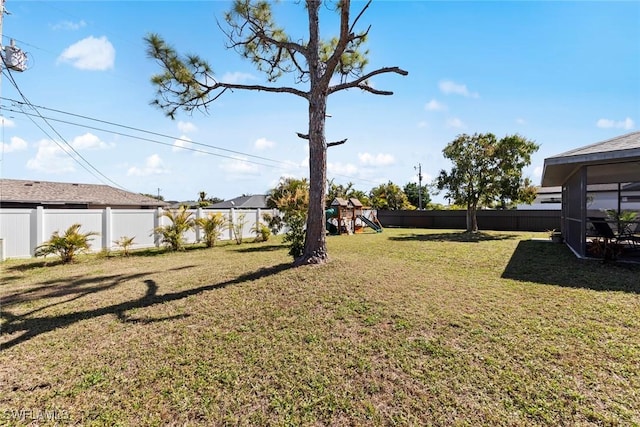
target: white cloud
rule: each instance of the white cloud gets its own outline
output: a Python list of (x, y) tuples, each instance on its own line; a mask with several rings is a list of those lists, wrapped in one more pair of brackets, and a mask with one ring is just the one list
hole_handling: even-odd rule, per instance
[(612, 120), (608, 119), (599, 119), (596, 124), (597, 127), (602, 128), (618, 128), (628, 130), (635, 128), (635, 123), (631, 118), (627, 117), (625, 120), (619, 121)]
[(1, 116), (0, 117), (0, 125), (4, 126), (6, 128), (14, 128), (15, 126), (15, 122), (12, 120), (8, 118)]
[(272, 148), (275, 146), (275, 142), (268, 140), (265, 138), (260, 138), (255, 141), (254, 146), (256, 149), (261, 150)]
[(145, 160), (144, 166), (140, 167), (134, 166), (130, 168), (127, 173), (128, 176), (145, 176), (161, 174), (165, 174), (169, 172), (169, 169), (166, 168), (162, 159), (157, 154), (153, 154)]
[(465, 84), (460, 84), (450, 80), (443, 80), (439, 82), (439, 89), (445, 94), (456, 94), (461, 95), (467, 97), (478, 98), (479, 94), (476, 92), (470, 92)]
[(247, 162), (247, 159), (243, 157), (238, 157), (233, 160), (227, 160), (220, 165), (221, 169), (226, 172), (233, 175), (257, 175), (259, 172), (258, 165), (251, 163)]
[(465, 128), (466, 126), (462, 121), (461, 119), (454, 117), (455, 118), (451, 118), (447, 119), (446, 123), (446, 127), (451, 128), (459, 128), (457, 129)]
[(345, 164), (339, 162), (335, 163), (327, 163), (327, 169), (329, 173), (334, 174), (342, 175), (353, 176), (358, 172), (358, 167), (350, 163)]
[(527, 124), (526, 120), (522, 118), (518, 118), (514, 121), (516, 121), (516, 124), (523, 125)]
[(543, 171), (543, 166), (536, 166), (534, 169), (534, 176), (539, 179), (542, 177)]
[(395, 159), (393, 155), (380, 153), (376, 155), (373, 155), (369, 153), (358, 153), (358, 157), (361, 163), (361, 164), (371, 166), (386, 166), (395, 163)]
[(70, 63), (76, 68), (84, 70), (97, 70), (101, 71), (113, 68), (115, 60), (115, 49), (105, 36), (98, 38), (90, 36), (66, 48), (58, 58), (58, 62), (65, 62)]
[(18, 137), (13, 136), (15, 137), (11, 137), (9, 144), (3, 142), (0, 145), (2, 152), (7, 153), (16, 151), (25, 150), (28, 146), (26, 141)]
[(177, 126), (180, 132), (185, 133), (191, 133), (197, 131), (197, 128), (193, 123), (189, 122), (178, 121)]
[(41, 140), (36, 144), (37, 148), (37, 152), (35, 157), (27, 161), (27, 168), (33, 170), (48, 173), (60, 173), (71, 172), (75, 171), (72, 156), (61, 149), (54, 141), (48, 140)]
[(183, 149), (192, 147), (191, 139), (184, 135), (178, 139), (174, 140), (172, 150), (174, 152), (183, 151)]
[(426, 111), (445, 111), (447, 110), (447, 106), (439, 102), (435, 99), (430, 100), (425, 106)]
[(110, 145), (103, 141), (98, 137), (90, 133), (86, 133), (86, 134), (76, 137), (72, 140), (71, 144), (75, 150), (99, 149), (105, 149), (110, 147)]
[(62, 21), (51, 26), (52, 30), (64, 30), (75, 31), (85, 27), (87, 25), (85, 21), (81, 20), (77, 22), (67, 21)]
[(227, 83), (236, 84), (244, 83), (253, 80), (257, 80), (257, 78), (251, 74), (247, 73), (239, 72), (227, 72), (221, 77), (220, 81)]

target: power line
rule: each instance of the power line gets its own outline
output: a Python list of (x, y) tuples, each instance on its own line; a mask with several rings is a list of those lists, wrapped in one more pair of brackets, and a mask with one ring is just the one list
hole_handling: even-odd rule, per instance
[[(69, 112), (37, 105), (37, 108), (87, 120), (135, 131), (178, 141), (191, 143), (191, 144), (240, 155), (289, 166), (299, 166), (294, 163), (289, 161), (283, 161), (229, 149), (213, 145), (182, 138), (177, 138), (172, 136), (135, 127), (121, 124), (109, 121)], [(9, 98), (0, 97), (1, 99), (18, 104), (23, 104), (22, 102)], [(95, 129), (117, 134), (119, 133), (103, 129)], [(79, 124), (75, 124), (78, 126), (85, 126), (88, 128), (94, 129), (93, 127)], [(74, 124), (76, 123), (63, 122), (69, 124)]]
[[(175, 148), (174, 144), (160, 141), (154, 139), (137, 136), (116, 131), (78, 123), (50, 117), (46, 117), (47, 120), (53, 121), (74, 126), (110, 133), (116, 135), (144, 141)], [(180, 146), (180, 149), (206, 154), (214, 156), (258, 165), (268, 167), (282, 169), (282, 168), (275, 165), (268, 164), (217, 153), (215, 153), (196, 148)], [(23, 110), (17, 110), (5, 107), (3, 107), (3, 110), (25, 115), (28, 117), (37, 115)], [(186, 142), (192, 142), (187, 140), (182, 140)], [(298, 166), (292, 163), (291, 165)]]
[[(42, 106), (36, 106), (40, 109), (112, 126), (169, 139), (176, 141), (180, 141), (207, 148), (221, 151), (282, 165), (281, 167), (274, 165), (254, 161), (221, 154), (189, 147), (178, 147), (182, 149), (252, 164), (283, 170), (291, 167), (300, 168), (301, 166), (293, 162), (278, 160), (262, 156), (253, 155), (248, 153), (229, 149), (213, 145), (160, 133), (122, 124), (56, 109)], [(94, 130), (100, 131), (162, 145), (174, 147), (174, 143), (167, 143), (152, 139), (89, 125), (50, 117), (46, 117), (50, 120), (62, 123)], [(333, 173), (332, 175), (353, 180), (378, 184), (379, 182), (363, 178), (354, 177), (342, 174)], [(4, 107), (5, 110), (26, 115), (31, 114), (23, 110), (16, 110)], [(19, 105), (24, 104), (20, 101), (16, 100), (10, 98), (0, 97), (2, 99)]]
[[(36, 115), (46, 123), (49, 127), (62, 141), (70, 150), (78, 156), (78, 158), (73, 156), (57, 141), (53, 138), (40, 126), (35, 122), (30, 115), (29, 118), (45, 135), (60, 147), (62, 151), (70, 157), (88, 172), (100, 181), (105, 183), (102, 179), (89, 169), (90, 168), (102, 177), (119, 188), (126, 190), (126, 189), (101, 172), (86, 159), (70, 144), (66, 140), (47, 120), (39, 111), (37, 108), (30, 103), (18, 85), (9, 69), (5, 67), (8, 72), (1, 71), (3, 75), (7, 76), (14, 87), (18, 92), (24, 101), (24, 104), (28, 105), (37, 113)], [(80, 158), (88, 167), (77, 159)], [(2, 58), (3, 64), (4, 62), (4, 58)]]

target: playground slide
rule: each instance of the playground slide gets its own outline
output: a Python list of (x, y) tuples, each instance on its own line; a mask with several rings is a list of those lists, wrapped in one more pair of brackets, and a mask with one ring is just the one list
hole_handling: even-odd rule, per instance
[(366, 225), (370, 227), (374, 230), (379, 233), (383, 231), (381, 226), (375, 223), (369, 219), (362, 215), (358, 215), (358, 218), (363, 221)]

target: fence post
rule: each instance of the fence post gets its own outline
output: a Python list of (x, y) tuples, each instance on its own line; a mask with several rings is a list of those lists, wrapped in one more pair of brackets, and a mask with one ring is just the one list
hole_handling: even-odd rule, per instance
[[(196, 242), (200, 242), (202, 239), (202, 232), (201, 228), (197, 225), (197, 221), (196, 223), (195, 228), (195, 236)], [(201, 207), (198, 207), (196, 211), (196, 220), (202, 218), (203, 216), (203, 211)]]
[(112, 235), (112, 213), (110, 207), (106, 207), (103, 211), (102, 216), (103, 221), (102, 222), (102, 249), (109, 250), (111, 249)]
[(31, 256), (35, 256), (35, 248), (40, 245), (44, 242), (44, 235), (43, 237), (44, 229), (44, 210), (42, 206), (38, 206), (33, 212), (31, 224)]
[(233, 228), (236, 221), (235, 209), (231, 207), (229, 215), (229, 225), (230, 223), (229, 230), (229, 240), (234, 240), (234, 235)]
[(156, 215), (154, 219), (154, 243), (156, 247), (159, 247), (161, 242), (160, 234), (155, 231), (157, 228), (162, 226), (163, 224), (163, 210), (161, 207), (157, 207)]

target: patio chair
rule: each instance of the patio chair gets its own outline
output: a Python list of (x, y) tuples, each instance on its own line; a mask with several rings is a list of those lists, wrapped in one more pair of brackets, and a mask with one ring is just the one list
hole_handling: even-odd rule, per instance
[(635, 250), (640, 248), (640, 235), (638, 235), (640, 228), (640, 222), (636, 222), (634, 223), (630, 223), (625, 226), (621, 233), (618, 237), (618, 241), (625, 242), (631, 246)]
[(592, 224), (596, 239), (591, 243), (593, 244), (592, 251), (594, 254), (602, 256), (606, 259), (616, 259), (618, 249), (618, 238), (604, 218), (596, 217), (586, 217)]
[(588, 219), (592, 224), (597, 236), (605, 239), (616, 240), (616, 236), (610, 226), (604, 218), (594, 217), (588, 217)]

